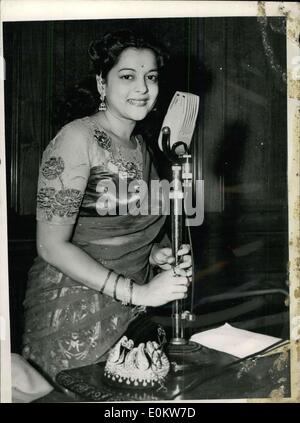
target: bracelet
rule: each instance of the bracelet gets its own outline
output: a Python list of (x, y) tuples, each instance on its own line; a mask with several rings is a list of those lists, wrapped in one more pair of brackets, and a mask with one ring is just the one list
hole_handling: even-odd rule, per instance
[(129, 278), (125, 278), (124, 285), (124, 292), (125, 292), (124, 296), (124, 300), (122, 302), (123, 305), (126, 305), (131, 304), (131, 282), (133, 285), (133, 281)]
[(112, 274), (112, 271), (110, 270), (107, 275), (103, 285), (99, 291), (101, 293), (103, 293), (105, 287), (111, 274)]
[(130, 294), (129, 305), (132, 306), (133, 298), (133, 288), (134, 282), (131, 278), (130, 282), (129, 289)]
[(121, 275), (117, 275), (117, 276), (114, 283), (113, 299), (116, 300), (117, 300), (116, 294), (117, 286), (118, 282), (121, 277)]

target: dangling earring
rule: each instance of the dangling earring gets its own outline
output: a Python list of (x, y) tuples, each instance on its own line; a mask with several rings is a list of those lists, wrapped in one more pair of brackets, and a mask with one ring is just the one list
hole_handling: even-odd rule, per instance
[(100, 104), (98, 109), (100, 110), (98, 111), (106, 111), (107, 109), (105, 101), (105, 94), (102, 93), (100, 96)]
[(103, 83), (103, 81), (101, 75), (100, 76), (100, 100), (99, 111), (106, 111), (107, 109), (105, 99), (106, 96), (105, 91), (105, 87)]

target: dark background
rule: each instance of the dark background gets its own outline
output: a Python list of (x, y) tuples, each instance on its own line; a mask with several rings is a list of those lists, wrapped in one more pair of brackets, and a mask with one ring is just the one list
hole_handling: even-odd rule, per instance
[[(91, 40), (99, 38), (107, 31), (123, 28), (141, 29), (156, 35), (170, 51), (171, 55), (166, 79), (162, 82), (160, 110), (147, 120), (145, 135), (155, 151), (158, 167), (164, 177), (165, 161), (157, 151), (156, 140), (167, 106), (176, 90), (192, 92), (200, 96), (200, 110), (193, 146), (196, 177), (205, 181), (205, 220), (202, 226), (192, 228), (194, 260), (194, 289), (189, 299), (193, 301), (196, 320), (188, 325), (195, 331), (229, 322), (240, 327), (280, 337), (289, 337), (288, 307), (281, 292), (238, 299), (208, 302), (207, 298), (217, 294), (244, 292), (265, 289), (287, 289), (288, 241), (287, 192), (287, 152), (286, 43), (284, 18), (252, 18), (220, 18), (138, 19), (91, 21), (13, 22), (4, 24), (4, 48), (6, 64), (5, 102), (8, 197), (9, 274), (12, 350), (20, 353), (23, 320), (22, 309), (28, 271), (35, 255), (35, 200), (38, 172), (42, 151), (59, 128), (70, 119), (86, 115), (86, 105), (91, 113), (94, 105), (86, 90), (96, 91), (87, 54), (87, 48)], [(170, 305), (152, 311), (166, 326), (170, 324)]]

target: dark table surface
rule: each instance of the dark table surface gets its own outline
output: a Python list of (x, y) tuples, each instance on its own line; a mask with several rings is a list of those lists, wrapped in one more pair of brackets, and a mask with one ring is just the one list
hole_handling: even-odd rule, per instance
[(170, 361), (184, 364), (184, 370), (176, 370), (176, 366), (172, 367), (164, 385), (161, 389), (140, 390), (128, 388), (127, 389), (113, 388), (107, 385), (103, 377), (104, 363), (96, 364), (61, 372), (57, 377), (57, 382), (63, 391), (56, 390), (35, 402), (52, 402), (121, 401), (170, 401), (215, 399), (219, 400), (251, 398), (271, 398), (278, 399), (290, 396), (290, 359), (288, 351), (265, 356), (258, 355), (241, 360), (227, 354), (203, 347), (197, 351), (177, 357), (170, 357)]

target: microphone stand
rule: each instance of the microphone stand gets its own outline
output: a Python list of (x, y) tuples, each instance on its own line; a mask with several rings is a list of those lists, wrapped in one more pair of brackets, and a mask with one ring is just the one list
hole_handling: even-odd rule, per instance
[[(177, 254), (182, 243), (183, 221), (184, 187), (191, 187), (192, 183), (192, 173), (191, 156), (188, 152), (188, 148), (186, 144), (180, 141), (175, 143), (171, 149), (170, 144), (170, 128), (165, 126), (162, 130), (162, 148), (164, 153), (172, 164), (172, 176), (173, 188), (170, 193), (171, 215), (172, 247), (172, 252), (175, 259), (175, 266), (179, 266), (180, 260)], [(185, 336), (185, 320), (191, 321), (195, 320), (195, 316), (189, 311), (183, 311), (183, 300), (175, 300), (172, 305), (172, 337), (169, 342), (167, 349), (173, 365), (173, 370), (178, 371), (187, 369), (193, 365), (190, 354), (199, 351), (201, 347), (199, 344), (187, 340)], [(175, 150), (182, 150), (184, 154), (177, 154)]]

